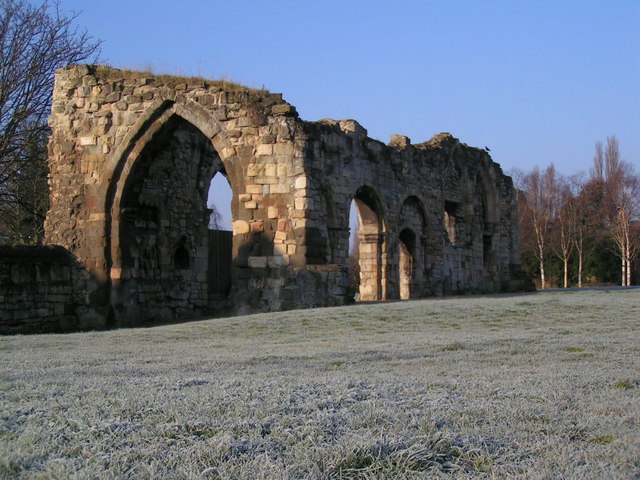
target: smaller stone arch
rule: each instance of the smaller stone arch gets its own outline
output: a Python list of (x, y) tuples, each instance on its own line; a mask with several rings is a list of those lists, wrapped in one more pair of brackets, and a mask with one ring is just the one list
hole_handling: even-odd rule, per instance
[[(427, 224), (427, 218), (423, 204), (417, 195), (409, 195), (401, 205), (399, 217), (399, 248), (400, 298), (413, 298), (427, 295), (426, 288), (430, 281), (431, 267), (428, 263), (429, 253), (433, 249), (434, 241), (430, 237), (430, 230)], [(411, 273), (409, 277), (403, 274), (403, 267), (406, 271), (407, 262), (404, 258), (407, 254), (411, 254)]]
[(359, 223), (359, 229), (357, 233), (359, 242), (360, 301), (373, 301), (386, 299), (386, 225), (384, 208), (379, 196), (373, 187), (364, 185), (357, 189), (353, 197), (356, 207)]

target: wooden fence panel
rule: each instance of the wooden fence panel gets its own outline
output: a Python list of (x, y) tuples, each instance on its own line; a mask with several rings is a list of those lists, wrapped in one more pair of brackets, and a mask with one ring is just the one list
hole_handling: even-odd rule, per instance
[(232, 232), (220, 230), (209, 230), (209, 260), (208, 279), (209, 293), (227, 295), (231, 287), (232, 238)]

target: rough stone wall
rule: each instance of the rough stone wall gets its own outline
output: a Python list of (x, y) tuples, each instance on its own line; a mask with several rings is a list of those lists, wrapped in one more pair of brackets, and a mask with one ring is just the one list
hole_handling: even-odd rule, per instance
[[(324, 239), (326, 245), (337, 245), (338, 252), (330, 255), (343, 261), (347, 254), (349, 205), (354, 197), (359, 210), (378, 217), (374, 222), (366, 219), (360, 233), (361, 258), (364, 244), (365, 254), (379, 263), (378, 267), (361, 268), (361, 293), (366, 300), (399, 298), (400, 268), (400, 235), (408, 230), (414, 238), (412, 297), (455, 293), (486, 292), (523, 288), (511, 271), (519, 265), (517, 210), (512, 182), (483, 150), (466, 146), (448, 134), (439, 134), (426, 143), (412, 145), (407, 137), (394, 135), (388, 146), (366, 136), (366, 130), (352, 120), (340, 121), (327, 120), (305, 125), (308, 138), (306, 156), (309, 181), (315, 188), (309, 194), (308, 224)], [(331, 241), (336, 230), (339, 239)], [(370, 287), (365, 293), (362, 289), (363, 284)], [(357, 201), (362, 191), (362, 202)]]
[(8, 334), (61, 331), (77, 329), (78, 325), (75, 309), (78, 303), (78, 299), (74, 292), (72, 277), (73, 269), (73, 261), (64, 249), (57, 247), (6, 247), (0, 247), (0, 334)]
[[(67, 248), (84, 268), (82, 287), (85, 301), (78, 311), (84, 326), (128, 325), (205, 314), (224, 308), (236, 313), (343, 304), (349, 301), (348, 257), (350, 201), (355, 200), (360, 218), (360, 299), (365, 300), (398, 299), (403, 281), (409, 297), (519, 288), (513, 273), (518, 265), (517, 222), (512, 183), (484, 151), (466, 146), (445, 133), (413, 146), (405, 136), (393, 136), (389, 145), (366, 137), (366, 130), (353, 120), (304, 122), (280, 95), (218, 82), (143, 74), (101, 67), (74, 66), (56, 72), (49, 146), (51, 205), (45, 225), (47, 243)], [(208, 242), (206, 192), (212, 176), (224, 174), (232, 190), (233, 233), (231, 291), (224, 301), (211, 294), (208, 283), (211, 246)], [(400, 270), (400, 246), (404, 241), (407, 255)], [(449, 237), (445, 221), (456, 231), (453, 243)]]

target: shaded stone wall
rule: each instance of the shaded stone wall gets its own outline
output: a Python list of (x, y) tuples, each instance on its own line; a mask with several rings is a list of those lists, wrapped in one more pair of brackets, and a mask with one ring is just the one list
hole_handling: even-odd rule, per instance
[[(149, 75), (101, 67), (77, 66), (56, 71), (49, 146), (51, 205), (45, 225), (47, 243), (65, 247), (84, 268), (84, 302), (78, 311), (84, 326), (129, 325), (201, 315), (223, 310), (238, 313), (345, 304), (350, 301), (347, 270), (350, 202), (355, 201), (360, 219), (360, 300), (400, 299), (400, 285), (408, 298), (456, 292), (485, 292), (522, 288), (518, 275), (517, 216), (512, 182), (483, 150), (466, 146), (446, 133), (414, 146), (405, 136), (394, 135), (388, 145), (367, 137), (366, 130), (353, 120), (304, 122), (282, 96), (222, 82)], [(224, 174), (232, 190), (233, 243), (230, 293), (225, 300), (211, 294), (208, 283), (211, 248), (208, 244), (206, 194), (212, 176)], [(400, 269), (401, 246), (404, 242), (406, 256)]]
[(0, 246), (0, 334), (64, 331), (78, 329), (76, 307), (81, 301), (74, 292), (73, 283), (73, 260), (62, 247), (12, 247)]

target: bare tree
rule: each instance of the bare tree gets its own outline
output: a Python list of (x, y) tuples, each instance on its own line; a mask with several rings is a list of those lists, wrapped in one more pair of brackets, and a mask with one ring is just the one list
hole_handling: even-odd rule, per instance
[[(46, 0), (37, 7), (24, 0), (0, 0), (0, 211), (0, 219), (7, 230), (11, 229), (15, 240), (31, 243), (37, 242), (40, 237), (21, 230), (16, 233), (13, 229), (24, 223), (14, 216), (24, 214), (35, 220), (42, 222), (41, 196), (47, 197), (46, 178), (46, 146), (43, 141), (49, 133), (46, 121), (51, 109), (51, 93), (53, 89), (54, 71), (69, 64), (98, 60), (99, 43), (73, 25), (78, 14), (66, 16), (61, 13), (58, 2), (51, 3)], [(38, 188), (24, 189), (25, 181)], [(34, 174), (37, 178), (29, 179)], [(33, 224), (26, 229), (33, 229)]]
[(588, 198), (589, 184), (584, 181), (584, 173), (579, 173), (569, 178), (569, 186), (571, 193), (571, 197), (565, 205), (565, 213), (571, 225), (573, 233), (573, 242), (578, 258), (578, 286), (580, 289), (583, 285), (586, 244), (594, 223), (590, 211), (591, 202)]
[(635, 224), (640, 216), (640, 180), (633, 170), (633, 166), (620, 159), (618, 142), (615, 136), (607, 138), (607, 145), (603, 150), (601, 142), (596, 142), (596, 153), (594, 159), (594, 165), (591, 171), (592, 175), (592, 181), (601, 183), (604, 191), (604, 200), (601, 211), (601, 216), (605, 219), (609, 233), (616, 246), (615, 253), (621, 260), (621, 286), (631, 285), (632, 264), (638, 253), (640, 239), (637, 238)]
[(601, 180), (605, 178), (604, 153), (602, 143), (603, 142), (597, 141), (595, 145), (595, 153), (593, 161), (593, 165), (590, 171), (591, 177), (593, 179), (599, 179)]
[(520, 183), (519, 187), (526, 199), (524, 203), (525, 207), (520, 213), (528, 224), (527, 228), (530, 233), (526, 242), (532, 243), (531, 250), (538, 261), (540, 272), (540, 288), (547, 288), (546, 264), (551, 238), (553, 224), (556, 219), (558, 210), (558, 175), (555, 167), (552, 163), (542, 173), (537, 166), (530, 172), (520, 177)]
[(637, 256), (640, 246), (640, 242), (637, 225), (639, 208), (640, 186), (640, 179), (630, 173), (625, 175), (620, 184), (615, 200), (615, 207), (616, 211), (613, 220), (613, 227), (611, 233), (617, 248), (616, 252), (621, 261), (621, 284), (624, 286), (631, 286), (632, 264)]
[(209, 202), (208, 207), (211, 212), (209, 217), (208, 230), (222, 230), (221, 221), (222, 223), (222, 216), (219, 212), (214, 202)]
[(576, 203), (568, 183), (564, 177), (558, 175), (557, 180), (556, 197), (553, 201), (557, 204), (557, 215), (553, 224), (552, 249), (557, 257), (563, 262), (563, 287), (568, 289), (569, 283), (569, 262), (575, 244), (576, 224), (575, 226), (576, 211), (575, 213)]
[(24, 244), (42, 244), (44, 233), (44, 221), (49, 205), (47, 178), (48, 172), (46, 154), (47, 137), (43, 133), (36, 143), (27, 146), (25, 151), (26, 161), (11, 181), (10, 190), (13, 195), (13, 201), (3, 201), (0, 205), (0, 226), (11, 238), (13, 243)]
[(527, 174), (516, 172), (514, 178), (517, 187), (520, 191), (518, 200), (521, 225), (521, 235), (525, 248), (529, 247), (539, 263), (541, 289), (547, 288), (547, 281), (545, 269), (552, 226), (557, 214), (558, 206), (558, 177), (554, 165), (550, 164), (542, 173), (537, 167)]

